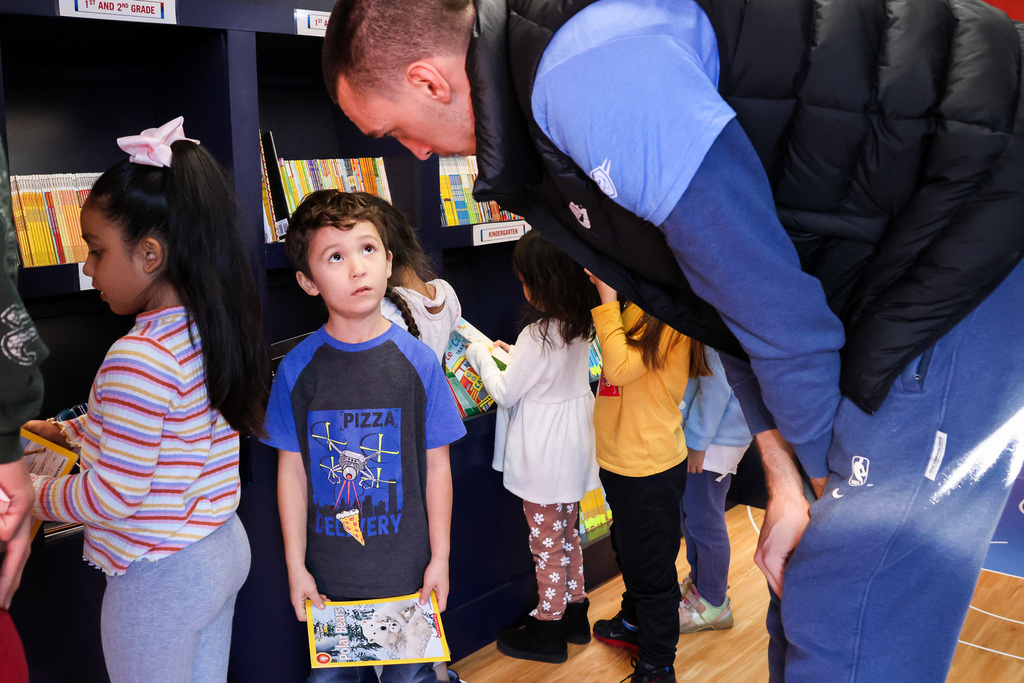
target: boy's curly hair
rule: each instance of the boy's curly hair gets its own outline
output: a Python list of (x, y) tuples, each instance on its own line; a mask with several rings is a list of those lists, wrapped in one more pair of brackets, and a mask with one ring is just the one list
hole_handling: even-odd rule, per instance
[[(290, 218), (288, 231), (285, 236), (285, 253), (294, 268), (312, 280), (312, 275), (309, 265), (309, 253), (312, 241), (319, 230), (328, 227), (341, 230), (350, 230), (359, 221), (366, 221), (374, 225), (385, 250), (390, 252), (388, 222), (389, 216), (382, 206), (384, 201), (366, 193), (352, 193), (334, 189), (325, 189), (312, 192), (302, 201)], [(410, 333), (419, 338), (420, 333), (408, 305), (402, 297), (389, 285), (385, 295), (400, 311)]]

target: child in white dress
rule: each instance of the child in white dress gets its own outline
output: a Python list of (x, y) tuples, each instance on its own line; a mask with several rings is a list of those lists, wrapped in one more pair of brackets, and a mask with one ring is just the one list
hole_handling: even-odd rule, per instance
[(584, 644), (591, 640), (577, 520), (579, 502), (586, 492), (599, 487), (593, 421), (594, 398), (589, 381), (589, 343), (593, 336), (590, 311), (597, 301), (597, 293), (582, 268), (537, 232), (529, 232), (518, 242), (513, 259), (527, 299), (533, 309), (533, 321), (525, 327), (512, 348), (499, 341), (494, 344), (509, 351), (511, 357), (504, 372), (498, 369), (485, 344), (474, 341), (467, 350), (468, 361), (479, 373), (488, 392), (500, 407), (509, 411), (506, 429), (497, 428), (494, 468), (502, 471), (505, 488), (523, 499), (537, 575), (539, 598), (524, 627), (500, 632), (496, 645), (502, 653), (517, 658), (556, 663), (567, 660), (567, 642)]

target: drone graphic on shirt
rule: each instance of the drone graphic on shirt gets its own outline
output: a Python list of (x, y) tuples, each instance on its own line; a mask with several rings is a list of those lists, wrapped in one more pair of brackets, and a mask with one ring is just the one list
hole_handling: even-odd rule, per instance
[(388, 448), (383, 434), (376, 433), (364, 434), (356, 451), (350, 449), (347, 440), (341, 430), (333, 430), (330, 421), (314, 424), (310, 434), (315, 442), (329, 451), (319, 459), (319, 467), (326, 471), (327, 481), (336, 486), (335, 510), (361, 507), (361, 495), (364, 490), (395, 484), (397, 482), (381, 477), (382, 465), (399, 455), (398, 448)]

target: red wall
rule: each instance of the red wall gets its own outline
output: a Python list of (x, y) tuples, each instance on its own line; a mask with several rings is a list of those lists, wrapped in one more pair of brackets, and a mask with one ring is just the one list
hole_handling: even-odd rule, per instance
[(990, 4), (1006, 12), (1010, 17), (1019, 21), (1024, 21), (1024, 0), (985, 0)]

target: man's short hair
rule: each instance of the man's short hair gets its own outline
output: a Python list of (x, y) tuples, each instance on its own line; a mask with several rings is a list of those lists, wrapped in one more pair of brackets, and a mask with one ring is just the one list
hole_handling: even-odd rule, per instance
[(322, 50), (322, 66), (325, 83), (331, 98), (335, 103), (338, 78), (344, 76), (351, 88), (363, 93), (388, 94), (395, 89), (406, 66), (422, 58), (455, 54), (464, 50), (469, 40), (475, 13), (471, 0), (337, 0), (329, 18)]

